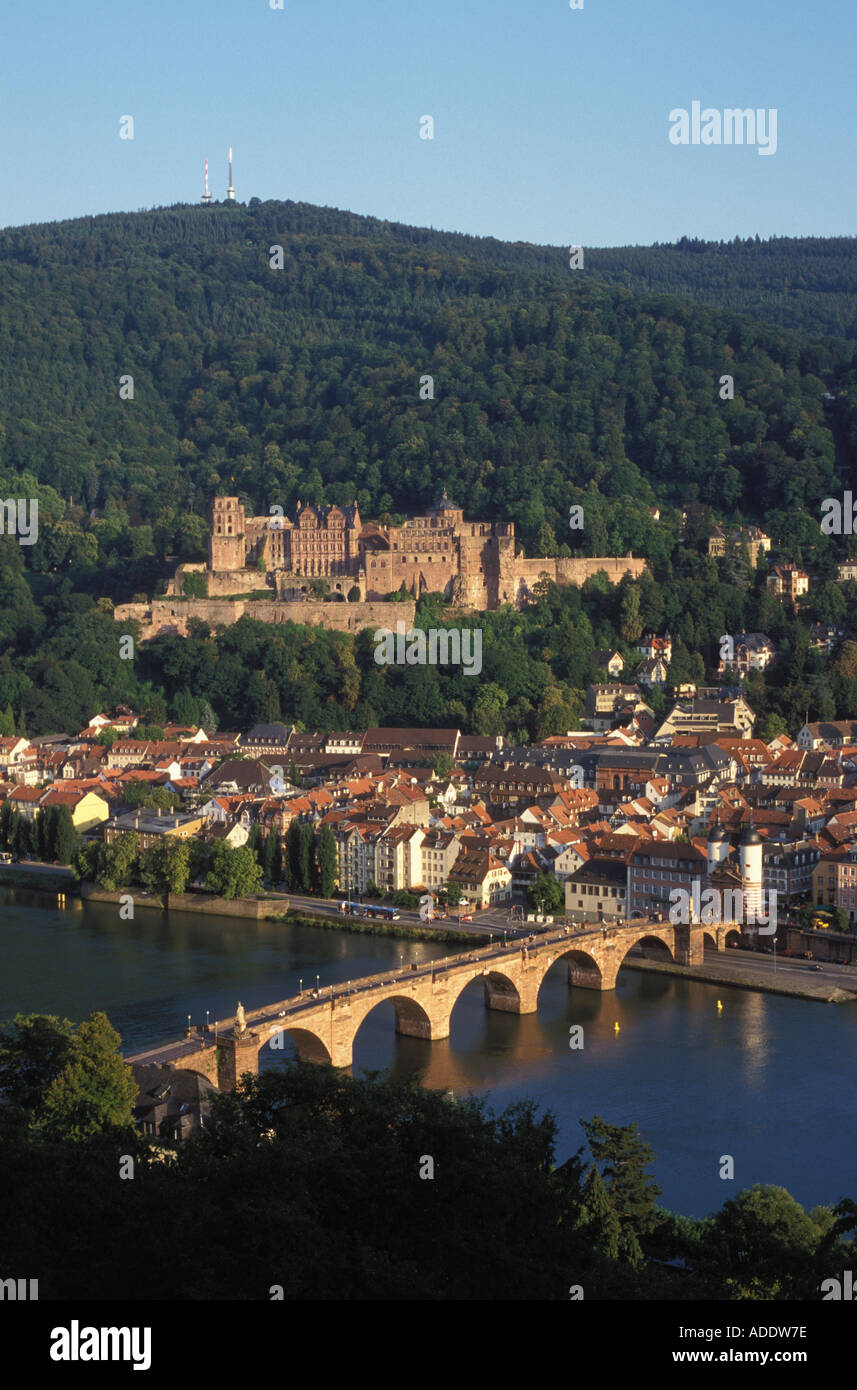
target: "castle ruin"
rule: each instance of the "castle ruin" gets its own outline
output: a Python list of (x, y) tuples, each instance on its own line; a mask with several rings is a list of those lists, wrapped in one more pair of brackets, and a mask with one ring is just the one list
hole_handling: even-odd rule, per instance
[[(627, 573), (637, 579), (647, 566), (643, 559), (602, 557), (526, 559), (517, 555), (513, 522), (465, 521), (463, 511), (445, 495), (424, 515), (410, 518), (398, 527), (362, 522), (357, 505), (317, 507), (298, 504), (294, 521), (285, 515), (249, 516), (237, 497), (217, 497), (213, 504), (207, 573), (210, 598), (251, 590), (261, 582), (283, 599), (298, 597), (312, 579), (324, 579), (333, 593), (345, 596), (356, 586), (362, 602), (383, 600), (403, 589), (415, 599), (428, 592), (439, 592), (460, 610), (493, 610), (507, 603), (520, 608), (532, 598), (534, 585), (544, 576), (560, 584), (583, 584), (587, 578), (603, 570), (614, 585)], [(184, 574), (201, 566), (182, 566), (168, 592), (181, 594)]]

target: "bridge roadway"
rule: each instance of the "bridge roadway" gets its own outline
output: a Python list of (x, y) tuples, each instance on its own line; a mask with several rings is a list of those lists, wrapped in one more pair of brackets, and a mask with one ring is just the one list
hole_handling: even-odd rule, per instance
[(558, 958), (567, 958), (570, 985), (601, 990), (615, 989), (617, 972), (629, 950), (641, 943), (680, 964), (690, 965), (702, 962), (704, 936), (721, 952), (729, 933), (741, 930), (735, 922), (688, 926), (650, 919), (638, 919), (613, 927), (558, 928), (506, 944), (499, 943), (317, 990), (305, 989), (301, 994), (245, 1013), (245, 1029), (240, 1031), (235, 1017), (190, 1030), (185, 1037), (128, 1057), (127, 1061), (138, 1064), (155, 1064), (200, 1071), (223, 1089), (230, 1088), (243, 1072), (258, 1073), (258, 1052), (268, 1043), (281, 1048), (286, 1034), (291, 1036), (301, 1057), (346, 1068), (352, 1064), (354, 1037), (365, 1018), (380, 1002), (394, 1003), (398, 1033), (434, 1040), (449, 1036), (450, 1016), (460, 994), (474, 979), (482, 978), (487, 1007), (509, 1012), (536, 1012), (541, 981)]

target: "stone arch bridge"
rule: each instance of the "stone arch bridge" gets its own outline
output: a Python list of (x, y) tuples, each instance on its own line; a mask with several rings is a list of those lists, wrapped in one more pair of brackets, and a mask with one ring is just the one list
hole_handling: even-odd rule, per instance
[(736, 922), (684, 925), (641, 919), (613, 928), (594, 926), (575, 931), (563, 928), (504, 945), (495, 943), (472, 951), (362, 978), (320, 990), (305, 990), (299, 995), (247, 1013), (243, 1031), (235, 1019), (220, 1020), (208, 1029), (191, 1029), (185, 1038), (126, 1058), (129, 1063), (159, 1064), (200, 1071), (222, 1089), (230, 1089), (242, 1073), (258, 1073), (258, 1051), (280, 1032), (291, 1036), (302, 1058), (348, 1068), (352, 1064), (354, 1039), (362, 1023), (380, 1003), (393, 1002), (398, 1033), (433, 1040), (449, 1037), (451, 1013), (461, 993), (473, 980), (482, 979), (486, 1007), (521, 1014), (536, 1012), (541, 983), (557, 959), (567, 960), (569, 984), (589, 989), (612, 990), (624, 958), (634, 947), (677, 964), (692, 965), (702, 963), (705, 937), (719, 952), (725, 948), (727, 935), (741, 930)]

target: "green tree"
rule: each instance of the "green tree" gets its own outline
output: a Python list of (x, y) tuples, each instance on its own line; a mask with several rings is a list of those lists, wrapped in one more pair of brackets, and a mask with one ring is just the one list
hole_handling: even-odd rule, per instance
[(448, 779), (453, 769), (453, 759), (449, 754), (443, 753), (434, 754), (432, 761), (432, 767), (436, 777), (442, 780)]
[(43, 824), (41, 834), (44, 858), (50, 862), (56, 861), (57, 855), (57, 844), (58, 810), (57, 806), (47, 806), (41, 814)]
[(619, 1221), (607, 1195), (603, 1181), (597, 1167), (593, 1164), (589, 1169), (583, 1184), (582, 1195), (583, 1205), (580, 1214), (580, 1221), (591, 1248), (601, 1257), (618, 1261), (621, 1232)]
[(848, 913), (840, 906), (836, 906), (833, 910), (831, 927), (834, 931), (847, 934), (850, 930), (850, 923)]
[(139, 835), (134, 832), (127, 832), (120, 835), (110, 843), (102, 846), (103, 851), (96, 875), (96, 881), (98, 886), (108, 891), (116, 891), (134, 882), (138, 866), (139, 844)]
[(247, 845), (235, 848), (219, 842), (213, 846), (204, 884), (208, 890), (230, 900), (259, 892), (262, 888), (263, 874), (255, 854)]
[(21, 860), (32, 852), (32, 835), (30, 823), (24, 815), (19, 815), (15, 825), (13, 843), (15, 856)]
[(103, 1012), (95, 1012), (79, 1024), (73, 1039), (68, 1059), (47, 1088), (39, 1120), (39, 1128), (47, 1138), (74, 1143), (83, 1141), (95, 1134), (116, 1129), (133, 1132), (132, 1106), (137, 1094), (137, 1086), (130, 1069), (119, 1053), (121, 1039)]
[(72, 856), (71, 867), (75, 880), (80, 881), (94, 882), (99, 874), (106, 846), (99, 842), (91, 841), (79, 845)]
[(632, 583), (626, 588), (621, 601), (621, 609), (620, 632), (623, 640), (634, 645), (639, 639), (643, 630), (643, 623), (640, 613), (640, 590), (638, 585)]
[(530, 905), (534, 907), (538, 913), (552, 913), (560, 908), (563, 904), (564, 898), (562, 886), (553, 874), (548, 871), (542, 871), (537, 875), (527, 891)]
[(474, 734), (485, 736), (492, 736), (504, 734), (506, 729), (505, 708), (508, 702), (508, 693), (495, 682), (489, 682), (481, 686), (473, 705), (471, 721)]
[(445, 892), (448, 905), (451, 909), (455, 909), (460, 904), (463, 895), (460, 884), (454, 881), (447, 881), (443, 891)]
[(0, 847), (4, 850), (8, 850), (13, 841), (14, 833), (14, 819), (16, 814), (7, 799), (0, 807)]
[(264, 868), (264, 848), (265, 838), (261, 827), (258, 822), (254, 821), (250, 828), (247, 842), (247, 846), (254, 855), (258, 864)]
[(301, 875), (301, 822), (297, 819), (293, 819), (288, 826), (285, 843), (285, 860), (284, 865), (288, 887), (294, 891), (301, 891), (303, 886)]
[(192, 571), (184, 573), (182, 592), (186, 598), (208, 598), (208, 576), (204, 573)]
[(275, 874), (275, 867), (278, 855), (279, 837), (276, 830), (272, 827), (265, 836), (262, 854), (262, 865), (264, 876), (271, 885), (279, 882), (279, 876)]
[(793, 1197), (782, 1187), (756, 1184), (726, 1202), (713, 1219), (703, 1249), (700, 1262), (704, 1268), (714, 1268), (727, 1276), (727, 1287), (744, 1288), (754, 1280), (758, 1298), (817, 1298), (818, 1275), (814, 1258), (828, 1226), (826, 1219), (816, 1224)]
[(322, 825), (318, 833), (315, 849), (316, 860), (318, 868), (319, 890), (322, 897), (329, 898), (333, 895), (337, 879), (338, 868), (336, 842), (329, 825)]
[(46, 1090), (70, 1057), (75, 1028), (69, 1020), (55, 1016), (17, 1014), (9, 1025), (0, 1031), (0, 1093), (13, 1107), (34, 1113), (41, 1106)]
[(655, 1203), (662, 1190), (646, 1171), (654, 1156), (650, 1146), (641, 1138), (634, 1124), (616, 1126), (595, 1115), (591, 1121), (581, 1121), (594, 1161), (600, 1168), (611, 1205), (616, 1213), (623, 1231), (631, 1231), (639, 1238), (655, 1228), (659, 1220)]
[(48, 838), (46, 832), (46, 817), (44, 811), (38, 811), (35, 816), (33, 826), (34, 851), (38, 860), (43, 861), (48, 858)]
[(57, 809), (56, 827), (52, 858), (61, 864), (67, 865), (70, 861), (78, 842), (78, 836), (75, 830), (70, 809), (65, 805), (60, 805)]
[(300, 824), (299, 830), (298, 853), (298, 869), (299, 883), (304, 893), (309, 893), (314, 889), (316, 876), (314, 851), (315, 847), (315, 833), (311, 822), (307, 821)]
[(189, 881), (190, 865), (190, 847), (187, 841), (179, 840), (173, 836), (163, 835), (140, 856), (139, 875), (144, 888), (150, 893), (162, 897), (164, 908), (168, 907), (170, 894), (183, 894)]

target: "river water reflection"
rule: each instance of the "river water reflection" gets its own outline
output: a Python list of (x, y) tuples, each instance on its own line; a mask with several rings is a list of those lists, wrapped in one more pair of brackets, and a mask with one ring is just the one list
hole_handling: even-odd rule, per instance
[[(857, 1088), (853, 1082), (857, 1005), (826, 1005), (622, 969), (614, 993), (570, 989), (560, 960), (545, 978), (536, 1015), (519, 1016), (485, 1010), (480, 982), (470, 984), (454, 1008), (450, 1038), (432, 1043), (395, 1035), (393, 1005), (380, 1005), (360, 1028), (355, 1045), (355, 1070), (421, 1071), (425, 1084), (462, 1095), (481, 1092), (496, 1110), (525, 1096), (553, 1109), (559, 1125), (560, 1161), (584, 1142), (578, 1121), (597, 1113), (614, 1123), (635, 1122), (658, 1155), (654, 1167), (667, 1206), (701, 1216), (752, 1182), (779, 1183), (807, 1206), (857, 1195)], [(76, 1020), (97, 1008), (106, 1011), (130, 1052), (180, 1035), (190, 1014), (194, 1023), (234, 1014), (239, 998), (249, 1011), (315, 983), (335, 984), (396, 965), (450, 954), (444, 946), (326, 929), (142, 910), (133, 922), (120, 921), (115, 907), (72, 900), (64, 911), (50, 895), (0, 888), (0, 1019), (19, 1012), (61, 1013)], [(735, 1158), (735, 1182), (719, 1179), (721, 1155)], [(259, 1060), (263, 1071), (291, 1054), (264, 1049)], [(583, 1050), (569, 1048), (569, 1028), (584, 1025)]]

